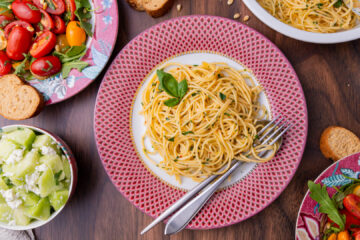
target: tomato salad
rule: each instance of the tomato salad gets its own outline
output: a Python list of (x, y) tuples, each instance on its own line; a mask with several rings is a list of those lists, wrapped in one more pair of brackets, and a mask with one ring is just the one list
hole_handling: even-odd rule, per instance
[(92, 36), (91, 13), (91, 6), (88, 0), (0, 0), (0, 76), (11, 73), (13, 73), (27, 80), (35, 79), (44, 79), (60, 72), (65, 79), (73, 68), (82, 71), (89, 63), (80, 60), (86, 51), (86, 42), (87, 38)]
[(350, 178), (344, 175), (347, 178), (351, 179), (352, 182), (339, 188), (335, 187), (336, 192), (331, 198), (328, 193), (326, 186), (322, 186), (311, 181), (308, 182), (310, 197), (318, 203), (319, 208), (319, 212), (326, 214), (323, 222), (322, 220), (322, 240), (360, 240), (360, 179), (356, 179)]

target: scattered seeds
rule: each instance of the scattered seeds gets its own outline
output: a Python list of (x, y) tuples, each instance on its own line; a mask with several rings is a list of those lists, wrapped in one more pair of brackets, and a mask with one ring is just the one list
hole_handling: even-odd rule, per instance
[(228, 0), (227, 3), (229, 5), (231, 5), (233, 2), (233, 0)]
[(243, 19), (244, 23), (245, 22), (249, 20), (249, 16), (247, 14)]
[(235, 13), (233, 17), (235, 19), (239, 19), (240, 17), (240, 13)]
[(177, 6), (177, 11), (181, 11), (182, 7), (181, 3), (180, 5), (179, 3)]

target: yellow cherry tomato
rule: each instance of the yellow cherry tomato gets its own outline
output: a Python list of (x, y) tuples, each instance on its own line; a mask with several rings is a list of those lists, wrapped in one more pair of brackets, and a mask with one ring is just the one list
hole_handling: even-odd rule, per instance
[(337, 240), (350, 240), (350, 236), (348, 231), (346, 230), (341, 232), (340, 232), (337, 237)]
[(61, 34), (57, 36), (57, 40), (55, 48), (56, 51), (64, 53), (68, 50), (69, 46), (70, 47), (65, 34)]
[(327, 239), (328, 240), (337, 240), (337, 236), (336, 233), (332, 233)]
[(7, 46), (7, 39), (6, 39), (4, 31), (1, 29), (0, 30), (0, 50), (4, 50)]
[(81, 46), (86, 40), (86, 34), (84, 30), (80, 26), (80, 22), (76, 21), (70, 21), (67, 26), (66, 31), (66, 37), (67, 41), (70, 46)]
[(360, 185), (356, 187), (355, 187), (353, 191), (353, 195), (354, 194), (360, 197)]

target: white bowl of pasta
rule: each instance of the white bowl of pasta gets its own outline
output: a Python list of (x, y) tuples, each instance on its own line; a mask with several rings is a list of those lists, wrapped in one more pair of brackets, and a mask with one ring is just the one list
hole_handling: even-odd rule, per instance
[[(271, 8), (274, 15), (276, 15), (276, 11), (281, 7), (275, 7), (277, 0), (261, 0), (262, 4), (269, 6), (268, 11), (260, 4), (258, 0), (244, 0), (245, 5), (247, 6), (254, 15), (271, 28), (289, 37), (306, 42), (326, 44), (345, 42), (360, 38), (360, 25), (359, 18), (349, 10), (346, 10), (346, 6), (342, 3), (341, 7), (334, 7), (335, 3), (341, 1), (330, 1), (329, 5), (323, 5), (329, 3), (325, 1), (313, 0), (313, 2), (316, 2), (315, 7), (311, 7), (316, 13), (325, 14), (329, 14), (332, 16), (338, 16), (341, 11), (343, 19), (327, 17), (328, 24), (321, 18), (309, 18), (308, 6), (301, 10), (293, 10), (293, 14), (295, 11), (298, 15), (291, 14), (291, 18), (287, 18), (286, 14), (282, 12), (283, 19), (279, 21), (279, 14), (277, 18), (269, 12)], [(309, 1), (304, 1), (304, 4), (308, 4)], [(347, 22), (343, 25), (339, 22)], [(299, 16), (304, 13), (308, 15)], [(341, 26), (345, 26), (346, 30)], [(320, 25), (318, 20), (321, 20)], [(285, 23), (287, 20), (289, 24)], [(308, 19), (314, 19), (311, 21)], [(303, 12), (302, 10), (307, 10)]]

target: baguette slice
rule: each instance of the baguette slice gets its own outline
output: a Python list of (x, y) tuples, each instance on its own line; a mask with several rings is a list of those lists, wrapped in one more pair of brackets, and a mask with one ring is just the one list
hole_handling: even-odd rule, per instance
[(44, 100), (42, 94), (38, 92), (35, 88), (29, 85), (25, 82), (13, 74), (8, 74), (0, 77), (0, 115), (8, 119), (13, 120), (22, 120), (30, 118), (40, 113), (44, 106)]
[(321, 136), (320, 141), (320, 149), (325, 157), (336, 161), (350, 155), (355, 153), (360, 152), (360, 139), (352, 132), (342, 127), (336, 126), (330, 126), (324, 130)]
[(172, 6), (174, 1), (172, 0), (143, 0), (143, 6), (145, 10), (150, 16), (155, 17), (159, 17), (165, 14)]
[(136, 10), (139, 11), (143, 11), (145, 10), (143, 6), (143, 0), (127, 0), (128, 4)]

